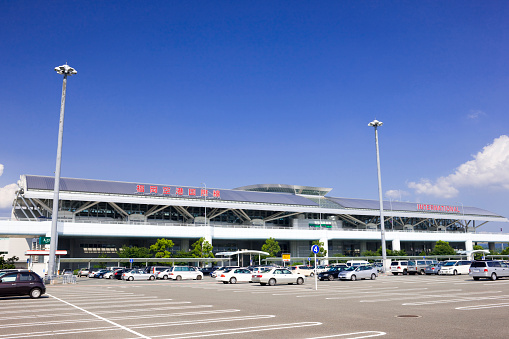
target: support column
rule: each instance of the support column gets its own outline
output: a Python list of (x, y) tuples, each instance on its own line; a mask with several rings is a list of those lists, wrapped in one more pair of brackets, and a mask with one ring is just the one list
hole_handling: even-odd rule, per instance
[(189, 239), (182, 239), (181, 242), (181, 251), (185, 251), (188, 252), (190, 247), (188, 246), (190, 246), (189, 241)]
[(495, 251), (495, 243), (493, 242), (489, 242), (488, 245), (489, 250), (491, 251)]
[(367, 250), (367, 242), (365, 241), (360, 241), (360, 254), (363, 255), (361, 254)]
[(395, 251), (399, 251), (401, 250), (401, 246), (400, 241), (399, 239), (395, 239), (393, 240), (392, 241), (392, 250)]
[(298, 241), (294, 240), (290, 241), (290, 252), (291, 258), (300, 256), (299, 255), (299, 250)]
[(472, 240), (466, 240), (465, 243), (465, 250), (468, 251), (472, 251), (473, 249), (473, 244)]

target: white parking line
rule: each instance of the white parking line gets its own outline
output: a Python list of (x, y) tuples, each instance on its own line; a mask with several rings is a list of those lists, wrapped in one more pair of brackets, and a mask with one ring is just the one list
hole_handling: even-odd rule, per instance
[(441, 304), (463, 302), (482, 300), (502, 299), (506, 299), (509, 298), (509, 296), (488, 296), (486, 297), (474, 297), (468, 298), (470, 297), (452, 299), (444, 300), (438, 300), (421, 302), (411, 303), (404, 303), (401, 305), (406, 306), (417, 306), (424, 305)]
[(222, 329), (207, 331), (203, 331), (183, 333), (166, 335), (160, 335), (152, 336), (152, 338), (178, 338), (182, 339), (187, 338), (206, 337), (211, 336), (221, 336), (237, 334), (267, 331), (280, 330), (294, 328), (299, 328), (313, 326), (318, 326), (323, 324), (319, 322), (302, 322), (300, 323), (278, 324), (238, 328), (228, 329)]
[(362, 332), (346, 333), (333, 335), (308, 338), (306, 339), (316, 339), (331, 338), (344, 337), (342, 338), (354, 339), (367, 338), (372, 337), (383, 336), (387, 334), (385, 332), (375, 331), (364, 331)]
[[(359, 302), (376, 302), (395, 301), (412, 299), (435, 298), (445, 298), (460, 297), (463, 295), (470, 296), (474, 294), (498, 293), (502, 291), (491, 291), (489, 292), (472, 292), (456, 293), (443, 295), (435, 294), (418, 294), (412, 295), (402, 296), (391, 298), (382, 298), (376, 299), (362, 300)], [(454, 291), (459, 291), (457, 290), (443, 290), (439, 292), (442, 293)]]
[[(112, 321), (93, 313), (86, 310), (70, 303), (61, 299), (48, 294), (49, 296), (54, 298), (66, 304), (84, 312), (90, 315), (109, 323), (119, 328), (134, 334), (135, 335), (139, 337), (144, 338), (150, 339), (150, 338), (143, 335), (126, 327), (116, 323)], [(65, 331), (68, 333), (70, 332)]]
[[(169, 326), (177, 326), (193, 324), (205, 324), (219, 322), (226, 322), (244, 320), (256, 320), (261, 319), (274, 318), (274, 315), (255, 315), (253, 316), (227, 317), (195, 320), (186, 320), (171, 322), (157, 323), (141, 324), (128, 327), (131, 328), (145, 328), (149, 327), (151, 328)], [(34, 322), (2, 325), (2, 328), (35, 326), (39, 327), (44, 326), (48, 326), (61, 324), (78, 323), (85, 323), (103, 321), (102, 319), (72, 319), (70, 320), (61, 320), (38, 322)], [(132, 316), (127, 318), (121, 317), (110, 318), (109, 320), (124, 320), (128, 319), (131, 320), (136, 319), (155, 318), (154, 314), (144, 316)], [(197, 312), (193, 313), (187, 312), (186, 316), (193, 315), (211, 314), (212, 313)], [(168, 317), (169, 315), (165, 314), (157, 316), (161, 317)], [(213, 313), (219, 313), (223, 314), (226, 312), (216, 312)], [(74, 330), (73, 333), (77, 333)]]
[(509, 307), (509, 303), (503, 303), (499, 304), (495, 304), (479, 305), (472, 306), (458, 307), (454, 309), (458, 310), (473, 310), (488, 309), (492, 308)]

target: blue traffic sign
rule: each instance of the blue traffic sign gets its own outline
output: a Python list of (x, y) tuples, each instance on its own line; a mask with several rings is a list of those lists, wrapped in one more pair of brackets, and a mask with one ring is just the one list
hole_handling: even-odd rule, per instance
[(129, 259), (129, 262), (132, 263), (133, 263), (133, 259)]
[(311, 249), (314, 254), (319, 253), (319, 246), (317, 245), (313, 245)]

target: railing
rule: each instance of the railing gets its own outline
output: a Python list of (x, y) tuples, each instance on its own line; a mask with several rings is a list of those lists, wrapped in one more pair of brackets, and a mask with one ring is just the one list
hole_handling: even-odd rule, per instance
[[(100, 218), (94, 219), (76, 219), (76, 220), (59, 218), (59, 222), (87, 223), (106, 224), (129, 225), (140, 225), (163, 226), (192, 227), (201, 227), (210, 226), (218, 228), (251, 229), (271, 229), (294, 230), (319, 230), (336, 231), (359, 232), (380, 232), (380, 229), (367, 229), (345, 228), (324, 228), (290, 227), (267, 225), (246, 225), (224, 224), (218, 224), (214, 223), (210, 224), (160, 222), (140, 221), (105, 220)], [(452, 231), (438, 230), (434, 231), (428, 230), (396, 230), (386, 229), (386, 232), (403, 233), (438, 233), (442, 234), (447, 233), (453, 234), (464, 233), (464, 230)], [(0, 221), (29, 221), (36, 222), (36, 221), (23, 218), (18, 219), (6, 218), (0, 218)], [(476, 232), (476, 234), (502, 234), (498, 232)], [(36, 220), (39, 221), (49, 221), (49, 219)]]

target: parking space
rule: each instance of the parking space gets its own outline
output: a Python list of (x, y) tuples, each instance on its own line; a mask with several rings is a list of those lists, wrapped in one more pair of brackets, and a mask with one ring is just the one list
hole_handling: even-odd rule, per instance
[(504, 325), (509, 304), (509, 280), (487, 281), (473, 281), (469, 276), (397, 276), (387, 275), (374, 280), (348, 281), (324, 281), (318, 283), (318, 290), (314, 290), (314, 280), (308, 279), (304, 285), (262, 286), (250, 283), (222, 284), (208, 277), (200, 281), (125, 281), (81, 278), (76, 285), (50, 285), (44, 298), (34, 300), (26, 297), (0, 298), (0, 338), (53, 337), (61, 336), (77, 338), (103, 337), (114, 338), (191, 338), (215, 336), (249, 338), (260, 335), (271, 338), (362, 338), (384, 336), (395, 338), (406, 338), (418, 332), (420, 337), (457, 337), (468, 336), (503, 337), (509, 334)]

